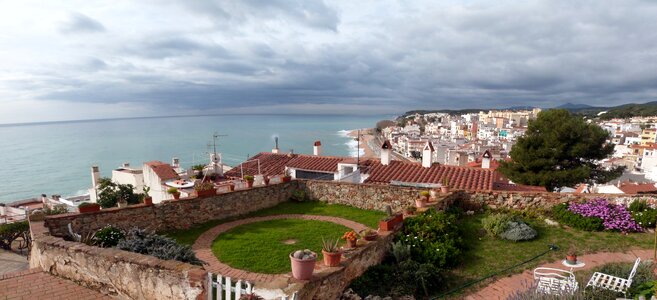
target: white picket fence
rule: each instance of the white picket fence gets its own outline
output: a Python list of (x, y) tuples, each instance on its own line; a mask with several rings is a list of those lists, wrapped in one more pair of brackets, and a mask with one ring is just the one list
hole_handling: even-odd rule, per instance
[[(239, 300), (242, 295), (253, 293), (253, 286), (250, 282), (239, 280), (233, 284), (231, 277), (228, 277), (217, 274), (215, 280), (213, 277), (213, 273), (209, 272), (208, 275), (208, 284), (209, 290), (207, 294), (207, 300)], [(281, 300), (297, 300), (297, 295), (296, 293), (290, 298), (286, 296), (281, 298)]]

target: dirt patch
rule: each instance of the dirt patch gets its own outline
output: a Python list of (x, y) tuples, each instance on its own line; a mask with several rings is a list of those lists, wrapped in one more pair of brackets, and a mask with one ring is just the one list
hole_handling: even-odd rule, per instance
[(288, 239), (281, 242), (285, 244), (287, 245), (289, 245), (296, 244), (298, 241), (295, 239)]

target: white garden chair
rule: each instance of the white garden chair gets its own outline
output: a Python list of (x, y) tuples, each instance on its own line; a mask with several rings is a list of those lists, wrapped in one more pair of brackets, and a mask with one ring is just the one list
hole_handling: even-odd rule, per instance
[(551, 295), (561, 295), (574, 294), (578, 289), (578, 283), (573, 273), (570, 271), (552, 268), (539, 267), (539, 268), (534, 269), (534, 279), (536, 283), (536, 292)]
[(598, 272), (595, 272), (588, 282), (587, 287), (600, 288), (614, 291), (623, 293), (625, 297), (627, 297), (626, 293), (628, 288), (631, 286), (633, 278), (637, 271), (641, 259), (637, 258), (631, 271), (627, 279), (621, 278)]

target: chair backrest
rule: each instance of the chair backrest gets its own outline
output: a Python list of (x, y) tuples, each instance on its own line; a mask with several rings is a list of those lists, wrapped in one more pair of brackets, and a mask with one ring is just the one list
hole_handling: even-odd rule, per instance
[(641, 260), (640, 258), (637, 258), (635, 262), (631, 272), (628, 278), (628, 282), (632, 283), (631, 282), (636, 273)]
[(545, 278), (554, 278), (562, 280), (570, 280), (574, 278), (575, 277), (573, 273), (569, 271), (560, 269), (552, 268), (540, 267), (535, 269), (534, 270), (534, 279)]

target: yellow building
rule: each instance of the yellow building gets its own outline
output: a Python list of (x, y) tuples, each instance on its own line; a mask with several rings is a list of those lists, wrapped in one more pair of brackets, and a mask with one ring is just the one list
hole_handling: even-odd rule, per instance
[(641, 145), (645, 145), (648, 143), (655, 143), (657, 140), (657, 129), (653, 128), (645, 128), (647, 129), (643, 129), (641, 136)]

